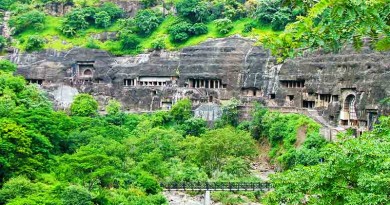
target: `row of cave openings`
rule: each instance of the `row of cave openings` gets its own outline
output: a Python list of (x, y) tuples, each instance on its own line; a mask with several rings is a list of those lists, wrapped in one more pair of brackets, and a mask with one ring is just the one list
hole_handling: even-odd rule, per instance
[[(125, 79), (123, 80), (123, 84), (125, 87), (138, 86), (150, 86), (154, 87), (159, 86), (159, 87), (164, 86), (162, 87), (168, 86), (168, 87), (176, 84), (177, 78), (178, 77), (153, 77), (141, 76), (137, 78)], [(223, 84), (221, 79), (195, 79), (191, 78), (186, 81), (185, 87), (194, 88), (200, 88), (215, 89), (226, 88), (228, 84)]]

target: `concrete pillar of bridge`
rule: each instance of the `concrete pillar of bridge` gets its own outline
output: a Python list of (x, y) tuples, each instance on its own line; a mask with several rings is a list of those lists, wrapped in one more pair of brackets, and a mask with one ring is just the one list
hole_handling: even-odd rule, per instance
[(204, 201), (204, 205), (211, 205), (211, 199), (210, 192), (208, 189), (206, 192), (205, 190)]

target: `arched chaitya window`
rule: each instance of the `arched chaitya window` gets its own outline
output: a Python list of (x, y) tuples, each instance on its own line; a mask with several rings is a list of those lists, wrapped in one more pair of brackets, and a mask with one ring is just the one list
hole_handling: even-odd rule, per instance
[(355, 107), (356, 101), (356, 96), (351, 94), (347, 96), (344, 102), (344, 111), (347, 112), (348, 112), (350, 121), (351, 120), (357, 120), (356, 109), (356, 105)]
[(83, 74), (85, 76), (92, 76), (92, 71), (90, 69), (86, 69)]

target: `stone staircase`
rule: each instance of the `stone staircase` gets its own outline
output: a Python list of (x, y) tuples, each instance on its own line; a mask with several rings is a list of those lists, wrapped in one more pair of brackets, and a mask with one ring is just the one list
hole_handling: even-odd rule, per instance
[(336, 140), (336, 135), (340, 132), (345, 131), (345, 129), (340, 127), (336, 127), (331, 125), (320, 115), (319, 114), (317, 110), (307, 109), (307, 113), (306, 115), (318, 123), (322, 125), (322, 127), (320, 130), (320, 132), (327, 140), (332, 141)]

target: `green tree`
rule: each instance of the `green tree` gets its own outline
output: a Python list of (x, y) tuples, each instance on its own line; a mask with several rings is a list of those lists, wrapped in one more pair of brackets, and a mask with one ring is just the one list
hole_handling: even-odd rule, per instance
[(179, 128), (184, 131), (184, 135), (199, 136), (205, 132), (206, 130), (206, 121), (200, 118), (191, 118), (184, 121), (184, 122)]
[(109, 116), (110, 115), (116, 115), (120, 113), (121, 111), (121, 103), (118, 101), (114, 99), (113, 100), (109, 100), (107, 107), (106, 105), (106, 110)]
[(7, 39), (5, 37), (1, 36), (0, 37), (0, 50), (3, 50), (7, 45)]
[(143, 187), (148, 194), (157, 194), (160, 190), (161, 192), (161, 188), (156, 178), (145, 172), (143, 172), (137, 177), (136, 184), (139, 186)]
[(73, 186), (66, 187), (61, 195), (62, 200), (63, 204), (76, 205), (92, 205), (92, 196), (90, 192), (83, 187), (75, 185), (71, 185)]
[(99, 9), (108, 13), (110, 17), (111, 21), (113, 21), (117, 19), (122, 17), (124, 15), (124, 11), (114, 3), (110, 2), (105, 2)]
[(98, 104), (97, 102), (91, 95), (87, 94), (78, 94), (71, 105), (70, 110), (72, 115), (79, 116), (87, 117), (90, 116), (94, 116), (97, 114)]
[(14, 28), (13, 32), (14, 34), (18, 34), (28, 29), (34, 29), (38, 31), (38, 30), (42, 29), (44, 24), (45, 18), (45, 14), (42, 12), (35, 10), (33, 10), (26, 13), (23, 13), (19, 15), (11, 17), (9, 21), (9, 25)]
[(184, 42), (190, 38), (190, 34), (192, 26), (191, 24), (185, 21), (179, 20), (174, 23), (169, 27), (168, 32), (170, 36), (171, 41), (174, 42)]
[(95, 19), (95, 23), (97, 27), (106, 28), (110, 26), (111, 24), (111, 18), (109, 14), (105, 11), (101, 11), (97, 13), (96, 13), (94, 17)]
[(65, 18), (62, 23), (61, 30), (64, 35), (69, 36), (73, 36), (77, 34), (80, 30), (85, 29), (89, 26), (89, 24), (86, 19), (87, 17), (87, 13), (86, 13), (81, 9), (74, 9), (65, 16)]
[(181, 0), (176, 3), (176, 7), (177, 11), (180, 16), (189, 20), (193, 22), (202, 22), (207, 21), (210, 15), (208, 6), (207, 6), (206, 2), (199, 0)]
[(40, 50), (42, 49), (44, 45), (46, 40), (42, 37), (38, 35), (32, 35), (28, 37), (25, 48), (28, 51)]
[(137, 26), (140, 34), (143, 35), (148, 35), (150, 34), (159, 26), (163, 19), (161, 13), (154, 11), (150, 9), (146, 9), (138, 12), (134, 18), (136, 26)]
[(363, 136), (358, 138), (351, 137), (347, 137), (325, 147), (324, 162), (314, 166), (299, 166), (291, 170), (271, 176), (271, 180), (276, 190), (269, 193), (266, 199), (267, 203), (272, 204), (286, 203), (291, 204), (300, 204), (304, 203), (311, 204), (387, 204), (390, 200), (388, 193), (390, 193), (390, 188), (389, 184), (390, 174), (388, 170), (388, 162), (390, 154), (390, 137), (389, 132), (390, 128), (389, 117), (382, 117), (381, 124), (377, 125), (371, 133), (367, 133)]
[(340, 50), (345, 44), (353, 44), (356, 49), (360, 49), (363, 44), (362, 42), (364, 37), (371, 37), (371, 46), (379, 45), (383, 49), (382, 42), (388, 42), (389, 37), (388, 35), (390, 27), (388, 23), (390, 10), (388, 9), (387, 2), (382, 0), (363, 1), (347, 0), (322, 0), (314, 2), (307, 2), (311, 4), (306, 16), (299, 18), (295, 23), (288, 25), (284, 33), (278, 34), (273, 34), (266, 37), (261, 40), (265, 47), (271, 49), (274, 54), (279, 56), (279, 61), (289, 57), (293, 57), (299, 55), (308, 50), (319, 49), (336, 52)]
[(230, 32), (233, 28), (233, 25), (231, 20), (227, 18), (222, 18), (224, 19), (218, 19), (214, 21), (216, 25), (217, 29), (220, 34), (226, 34)]
[(190, 118), (191, 118), (192, 114), (192, 104), (190, 100), (191, 99), (186, 98), (175, 103), (170, 111), (170, 113), (174, 119), (177, 123), (181, 123)]
[(165, 42), (164, 40), (166, 39), (162, 38), (158, 38), (158, 39), (152, 42), (152, 44), (151, 44), (153, 49), (156, 50), (161, 50), (166, 48)]
[(0, 124), (0, 184), (11, 177), (21, 174), (24, 174), (30, 177), (35, 176), (39, 170), (45, 168), (49, 153), (52, 146), (48, 139), (40, 134), (34, 133), (8, 119), (1, 119)]
[[(254, 157), (256, 153), (256, 148), (255, 142), (248, 132), (242, 131), (238, 131), (231, 127), (225, 127), (227, 128), (212, 130), (207, 132), (201, 136), (203, 140), (199, 145), (197, 152), (197, 156), (201, 166), (204, 166), (209, 174), (215, 171), (221, 171), (223, 166), (228, 160), (230, 157), (249, 158)], [(245, 163), (249, 163), (248, 161)]]
[(121, 41), (120, 41), (122, 49), (129, 50), (131, 50), (136, 49), (141, 42), (139, 38), (136, 35), (132, 34), (125, 34), (121, 35)]
[(228, 102), (228, 103), (222, 106), (222, 115), (220, 120), (216, 122), (216, 126), (218, 127), (222, 127), (226, 125), (230, 125), (235, 127), (238, 125), (239, 121), (238, 108), (239, 102), (237, 99), (233, 98)]
[(0, 60), (0, 71), (9, 72), (15, 72), (17, 68), (17, 65), (13, 63), (8, 60)]

